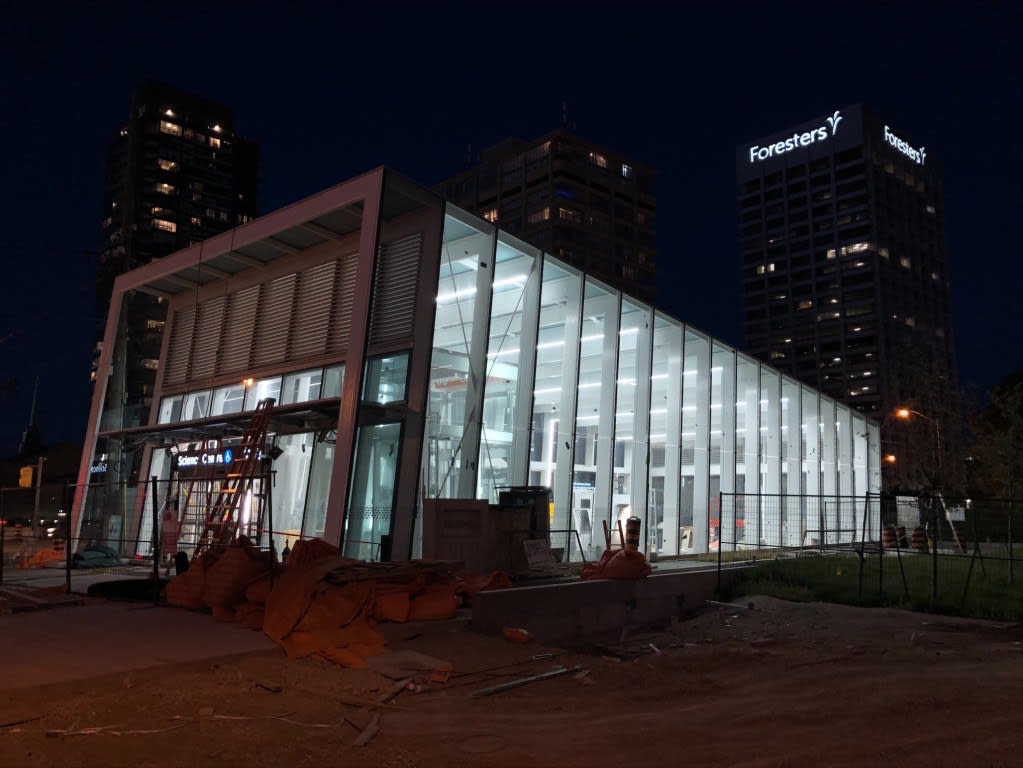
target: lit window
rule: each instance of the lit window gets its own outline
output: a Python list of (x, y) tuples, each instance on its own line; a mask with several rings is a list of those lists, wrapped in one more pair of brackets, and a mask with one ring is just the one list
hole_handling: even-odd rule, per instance
[(798, 303), (798, 309), (802, 310), (812, 308), (813, 304), (813, 300), (803, 300)]
[(182, 133), (182, 127), (171, 122), (162, 120), (160, 123), (160, 128), (161, 132), (176, 136), (180, 136)]
[(156, 184), (156, 191), (165, 194), (169, 195), (173, 194), (175, 189), (174, 186), (162, 182)]
[(904, 317), (904, 322), (907, 326), (911, 327), (915, 327), (915, 318), (913, 317), (906, 317), (905, 319)]
[(538, 224), (551, 219), (550, 207), (546, 207), (531, 214), (527, 218), (528, 224)]
[(630, 165), (623, 163), (621, 166), (621, 174), (623, 178), (630, 179), (633, 177), (633, 169)]
[(932, 272), (931, 276), (933, 281), (939, 281), (939, 276), (937, 272)]
[(159, 158), (157, 161), (159, 166), (162, 170), (169, 171), (178, 171), (178, 165), (176, 162), (163, 158)]
[(581, 212), (575, 210), (562, 207), (559, 207), (558, 214), (560, 219), (577, 224), (582, 224), (582, 216)]
[(167, 209), (159, 206), (152, 206), (151, 211), (152, 216), (157, 217), (162, 217), (167, 215), (171, 212)]
[(212, 128), (213, 131), (218, 133), (222, 132), (222, 128), (219, 124), (215, 124)]
[(216, 137), (210, 137), (209, 140), (210, 146), (216, 148), (220, 148), (221, 144), (221, 140)]
[(880, 256), (886, 259), (890, 259), (890, 253), (888, 247), (880, 247), (879, 252)]
[(201, 217), (193, 216), (190, 219), (190, 223), (195, 226), (201, 226), (202, 222)]
[(154, 228), (160, 230), (170, 232), (176, 232), (177, 228), (176, 223), (162, 219), (154, 219), (153, 224)]
[(168, 108), (167, 108), (164, 113), (166, 117), (174, 117), (175, 115), (172, 109)]
[(911, 268), (911, 262), (909, 258), (904, 256), (900, 258), (900, 265), (907, 269)]
[(156, 330), (161, 330), (165, 325), (164, 321), (148, 319), (145, 324), (147, 329)]
[(836, 258), (836, 249), (832, 248), (831, 248), (827, 250), (826, 257), (828, 259), (832, 259)]
[(493, 208), (486, 211), (482, 213), (482, 218), (492, 223), (497, 222), (498, 218), (498, 212), (497, 208)]
[(589, 158), (590, 162), (601, 168), (607, 168), (607, 159), (605, 155), (593, 152), (589, 152)]
[(159, 370), (159, 360), (155, 359), (143, 359), (141, 362), (143, 368), (150, 370)]
[(926, 212), (932, 215), (936, 213), (936, 211), (935, 207), (931, 205), (927, 205), (926, 208)]

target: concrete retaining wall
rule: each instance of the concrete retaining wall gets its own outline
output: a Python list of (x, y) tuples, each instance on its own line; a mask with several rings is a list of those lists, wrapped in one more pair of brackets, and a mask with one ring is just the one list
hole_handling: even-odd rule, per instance
[(681, 571), (652, 575), (642, 580), (608, 580), (576, 581), (482, 592), (474, 597), (472, 608), (472, 629), (485, 634), (496, 634), (506, 627), (524, 627), (538, 642), (555, 643), (615, 630), (629, 624), (655, 624), (699, 609), (713, 596), (717, 582), (715, 570)]

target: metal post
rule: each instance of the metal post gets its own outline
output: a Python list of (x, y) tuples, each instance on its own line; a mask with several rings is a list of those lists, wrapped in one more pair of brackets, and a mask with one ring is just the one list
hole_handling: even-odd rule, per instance
[(65, 482), (63, 497), (63, 501), (65, 534), (65, 591), (67, 595), (71, 593), (72, 542), (72, 534), (71, 523), (72, 517), (71, 510), (71, 506), (74, 496), (71, 490), (73, 487), (70, 482)]
[(1013, 584), (1013, 542), (1012, 523), (1013, 503), (1010, 499), (1008, 514), (1008, 523), (1007, 527), (1008, 541), (1008, 580), (1009, 584)]
[(938, 544), (938, 521), (937, 506), (933, 489), (930, 499), (931, 507), (932, 541), (932, 563), (930, 583), (930, 599), (932, 606), (936, 604), (937, 600)]
[(32, 529), (34, 537), (41, 537), (40, 529), (38, 524), (39, 520), (43, 462), (46, 461), (44, 457), (40, 456), (37, 461), (37, 469), (35, 481), (36, 482), (35, 491), (34, 513)]
[(151, 482), (152, 530), (153, 575), (153, 601), (154, 605), (159, 605), (160, 584), (159, 575), (160, 553), (159, 528), (158, 496), (158, 478), (152, 475)]
[(7, 523), (4, 512), (4, 496), (3, 489), (0, 489), (0, 585), (3, 585), (4, 563), (5, 556), (4, 551), (4, 545), (6, 526)]

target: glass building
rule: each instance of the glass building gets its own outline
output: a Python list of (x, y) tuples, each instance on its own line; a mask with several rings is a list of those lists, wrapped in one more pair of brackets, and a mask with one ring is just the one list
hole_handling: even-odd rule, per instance
[[(747, 544), (798, 545), (815, 525), (807, 499), (860, 497), (880, 493), (878, 425), (855, 411), (466, 213), (389, 169), (380, 168), (117, 278), (100, 369), (115, 380), (119, 305), (131, 291), (149, 293), (168, 303), (168, 317), (155, 400), (147, 425), (125, 429), (115, 402), (97, 386), (73, 512), (76, 529), (85, 540), (119, 541), (128, 554), (149, 551), (151, 511), (167, 501), (152, 494), (181, 497), (195, 484), (197, 464), (227, 462), (261, 399), (275, 399), (267, 432), (267, 472), (239, 505), (239, 518), (271, 531), (278, 549), (297, 536), (317, 536), (341, 545), (346, 555), (368, 559), (404, 559), (421, 553), (421, 506), (424, 498), (484, 498), (496, 503), (502, 487), (547, 486), (553, 490), (551, 529), (572, 558), (597, 555), (604, 545), (603, 526), (634, 515), (644, 520), (642, 549), (664, 555), (707, 552), (716, 542), (740, 538), (729, 526), (742, 524)], [(720, 521), (719, 500), (727, 494), (784, 498), (782, 515), (760, 515), (747, 503), (741, 521)], [(211, 469), (203, 482), (221, 482)]]

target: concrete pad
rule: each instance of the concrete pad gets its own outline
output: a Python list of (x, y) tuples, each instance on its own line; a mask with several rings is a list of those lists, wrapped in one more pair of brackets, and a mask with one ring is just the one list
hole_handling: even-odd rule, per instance
[(283, 651), (261, 632), (244, 629), (236, 625), (217, 622), (210, 615), (169, 607), (90, 600), (84, 605), (0, 616), (0, 690), (48, 684), (189, 661), (196, 661), (255, 651)]

